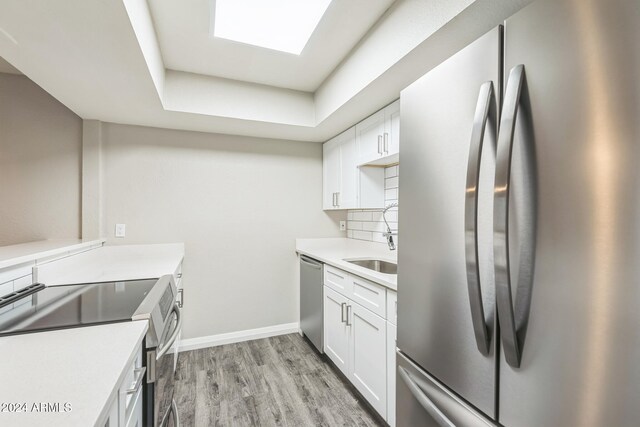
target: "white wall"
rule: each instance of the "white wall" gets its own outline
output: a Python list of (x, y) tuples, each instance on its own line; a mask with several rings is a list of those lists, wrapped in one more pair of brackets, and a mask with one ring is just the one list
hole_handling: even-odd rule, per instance
[(405, 56), (413, 49), (442, 27), (470, 4), (473, 0), (400, 0), (395, 2), (385, 14), (325, 81), (316, 92), (316, 121), (321, 122), (379, 77)]
[(0, 246), (52, 238), (76, 238), (80, 237), (81, 217), (81, 171), (82, 121), (78, 116), (26, 77), (21, 75), (0, 73), (0, 217), (2, 221), (0, 227)]
[[(184, 264), (185, 312), (184, 339), (289, 323), (298, 321), (298, 266), (295, 248), (295, 238), (345, 236), (339, 230), (338, 221), (346, 219), (346, 212), (327, 214), (322, 209), (322, 148), (320, 144), (272, 140), (102, 123), (102, 168), (104, 236), (113, 244), (168, 242), (184, 242), (186, 255)], [(126, 223), (127, 238), (114, 239), (115, 223)]]

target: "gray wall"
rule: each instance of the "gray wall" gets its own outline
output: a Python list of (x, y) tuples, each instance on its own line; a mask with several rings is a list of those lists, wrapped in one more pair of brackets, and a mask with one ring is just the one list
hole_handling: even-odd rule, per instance
[[(346, 213), (326, 214), (322, 209), (322, 148), (320, 144), (273, 140), (102, 123), (103, 234), (110, 244), (184, 242), (186, 253), (184, 267), (185, 299), (185, 322), (183, 339), (290, 323), (298, 321), (298, 267), (294, 240), (299, 237), (315, 237), (346, 236), (339, 231), (337, 220), (346, 219)], [(114, 239), (115, 223), (126, 223), (127, 236), (123, 239)]]
[(81, 170), (82, 122), (80, 118), (25, 76), (0, 73), (0, 246), (52, 238), (79, 238), (81, 230)]

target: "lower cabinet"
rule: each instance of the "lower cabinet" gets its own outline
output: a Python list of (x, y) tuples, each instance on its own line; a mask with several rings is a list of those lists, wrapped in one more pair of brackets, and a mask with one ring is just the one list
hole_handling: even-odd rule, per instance
[(136, 356), (132, 363), (126, 368), (124, 381), (118, 386), (118, 393), (109, 404), (109, 411), (105, 419), (97, 424), (106, 427), (143, 427), (143, 399), (142, 395), (146, 369), (142, 365), (142, 343), (136, 350)]
[(349, 302), (347, 298), (329, 288), (324, 285), (324, 314), (324, 349), (325, 353), (343, 373), (345, 376), (349, 376), (349, 326), (346, 320), (347, 308)]
[(391, 427), (395, 427), (396, 409), (396, 364), (397, 330), (397, 326), (388, 321), (386, 322), (387, 334), (387, 416), (386, 420)]
[(356, 303), (351, 302), (349, 306), (350, 339), (349, 354), (350, 363), (349, 376), (351, 381), (358, 390), (377, 411), (380, 415), (386, 419), (387, 409), (387, 384), (386, 371), (387, 367), (386, 330), (386, 321), (380, 317)]
[[(387, 294), (395, 295), (395, 291), (383, 289), (381, 298), (374, 299), (378, 303), (371, 305), (376, 308), (375, 312), (355, 301), (359, 297), (357, 292), (350, 298), (334, 289), (334, 282), (324, 288), (324, 352), (377, 412), (391, 425), (395, 425), (395, 326), (386, 320), (386, 302)], [(339, 270), (347, 282), (360, 280), (350, 274)], [(346, 286), (343, 290), (346, 294), (352, 287)], [(332, 277), (325, 275), (325, 281)]]

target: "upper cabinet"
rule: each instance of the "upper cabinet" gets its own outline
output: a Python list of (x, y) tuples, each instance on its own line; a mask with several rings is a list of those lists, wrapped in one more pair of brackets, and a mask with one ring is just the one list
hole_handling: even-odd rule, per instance
[(323, 144), (323, 209), (336, 209), (336, 197), (340, 190), (340, 167), (341, 163), (340, 158), (340, 142), (339, 137), (337, 137)]
[(358, 153), (358, 165), (390, 165), (398, 162), (399, 158), (399, 134), (400, 112), (400, 102), (398, 100), (383, 109), (370, 116), (366, 119), (356, 125), (356, 142)]
[(383, 151), (383, 136), (385, 129), (385, 123), (384, 110), (380, 110), (359, 123), (355, 126), (356, 132), (356, 138), (358, 150), (358, 165), (367, 163), (371, 161), (379, 159), (382, 155)]
[(332, 210), (366, 208), (384, 208), (384, 170), (380, 168), (358, 168), (358, 154), (356, 140), (356, 129), (353, 127), (323, 144), (323, 210)]
[(397, 100), (341, 134), (326, 142), (323, 146), (323, 210), (356, 209), (377, 209), (384, 208), (384, 170), (383, 166), (398, 163), (399, 155), (400, 102)]
[(344, 132), (323, 145), (323, 209), (327, 210), (334, 209), (349, 209), (358, 207), (358, 170), (356, 166), (356, 160), (357, 152), (355, 139), (355, 129), (353, 128)]

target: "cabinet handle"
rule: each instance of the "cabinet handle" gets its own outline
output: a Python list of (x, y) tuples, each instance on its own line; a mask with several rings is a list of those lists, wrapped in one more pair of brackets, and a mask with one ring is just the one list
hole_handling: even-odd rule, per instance
[(334, 192), (333, 195), (333, 207), (336, 207), (337, 205), (337, 193)]
[(180, 288), (182, 289), (178, 289), (178, 292), (179, 300), (177, 301), (179, 308), (183, 308), (184, 298), (184, 289)]
[(134, 372), (137, 376), (136, 380), (135, 381), (134, 386), (126, 391), (126, 394), (133, 394), (137, 393), (141, 386), (146, 371), (146, 367), (142, 367), (134, 370)]
[(388, 139), (389, 135), (386, 131), (384, 134), (384, 139), (383, 137), (384, 143), (383, 148), (385, 153), (388, 154)]
[(341, 322), (345, 323), (346, 322), (345, 317), (345, 311), (346, 303), (344, 302), (342, 303), (341, 304)]
[(350, 317), (350, 312), (352, 308), (352, 306), (351, 305), (347, 305), (347, 315), (346, 324), (347, 326), (351, 326), (352, 325), (349, 321)]
[(382, 135), (378, 135), (378, 154), (382, 154)]
[(340, 206), (339, 199), (340, 192), (337, 192), (336, 195), (336, 207), (339, 207)]

